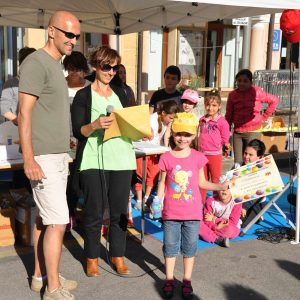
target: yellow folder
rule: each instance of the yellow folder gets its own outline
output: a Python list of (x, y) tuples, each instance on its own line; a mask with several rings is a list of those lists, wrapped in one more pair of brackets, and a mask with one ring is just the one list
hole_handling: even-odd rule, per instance
[(134, 106), (126, 108), (115, 110), (113, 112), (110, 116), (113, 120), (112, 124), (109, 128), (105, 130), (104, 141), (115, 137), (124, 136), (129, 138), (134, 141), (138, 140), (142, 138), (151, 136), (150, 116), (149, 109), (149, 105), (141, 105), (139, 106)]

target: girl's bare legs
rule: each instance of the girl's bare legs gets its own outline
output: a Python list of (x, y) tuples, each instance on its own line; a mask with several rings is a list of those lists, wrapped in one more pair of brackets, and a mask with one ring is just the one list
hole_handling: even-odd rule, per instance
[(166, 280), (173, 280), (174, 278), (174, 271), (176, 259), (176, 257), (165, 257), (165, 266), (166, 276)]
[[(151, 193), (153, 187), (147, 186), (146, 187), (145, 196), (143, 196), (147, 199), (148, 199)], [(137, 192), (136, 190), (137, 200), (138, 201), (142, 201), (142, 192), (143, 192), (142, 190), (138, 190)]]
[(150, 195), (153, 187), (151, 186), (146, 186), (145, 196), (143, 197), (148, 198), (149, 198)]
[(136, 191), (136, 193), (137, 199), (135, 200), (140, 201), (142, 201), (142, 190), (140, 190)]
[(195, 257), (184, 257), (183, 259), (184, 275), (183, 279), (191, 281), (192, 274), (194, 263)]
[[(136, 202), (135, 208), (139, 209), (140, 211), (142, 207), (142, 199), (143, 199), (142, 195), (143, 191), (142, 190), (138, 190), (137, 192), (136, 190), (136, 196), (137, 200), (136, 198), (137, 204)], [(145, 202), (144, 204), (145, 204), (150, 195), (152, 188), (153, 187), (146, 186), (146, 189), (144, 198)]]

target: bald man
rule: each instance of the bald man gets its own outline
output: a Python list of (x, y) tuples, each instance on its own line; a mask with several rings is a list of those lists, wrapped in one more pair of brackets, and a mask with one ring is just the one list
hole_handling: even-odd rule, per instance
[(69, 213), (66, 198), (66, 188), (68, 172), (69, 130), (69, 108), (67, 84), (62, 71), (60, 61), (63, 55), (70, 55), (80, 36), (80, 24), (77, 18), (69, 12), (63, 11), (57, 11), (50, 19), (48, 27), (48, 40), (43, 48), (38, 50), (24, 61), (20, 69), (19, 100), (19, 112), (18, 116), (20, 140), (24, 163), (24, 171), (31, 183), (34, 199), (39, 210), (39, 214), (34, 231), (35, 268), (32, 278), (31, 289), (36, 292), (40, 292), (43, 287), (47, 286), (42, 300), (76, 299), (69, 291), (77, 287), (77, 283), (62, 277), (59, 272), (59, 267), (63, 238), (66, 226), (69, 221)]

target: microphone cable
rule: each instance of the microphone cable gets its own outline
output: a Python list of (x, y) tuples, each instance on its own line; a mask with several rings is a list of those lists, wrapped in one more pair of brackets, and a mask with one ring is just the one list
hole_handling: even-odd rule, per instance
[(272, 243), (273, 244), (277, 244), (281, 242), (287, 242), (293, 240), (295, 237), (295, 230), (291, 228), (282, 226), (276, 226), (272, 228), (260, 228), (255, 230), (255, 234), (258, 236), (257, 239), (260, 240)]
[[(112, 274), (119, 277), (130, 278), (139, 278), (151, 273), (157, 270), (162, 268), (164, 265), (164, 263), (161, 263), (160, 265), (142, 273), (137, 275), (124, 275), (117, 273), (117, 272), (110, 259), (109, 254), (108, 244), (109, 240), (110, 220), (110, 210), (108, 196), (108, 190), (105, 173), (104, 160), (104, 155), (103, 151), (105, 142), (104, 141), (104, 136), (105, 130), (104, 128), (102, 138), (101, 157), (102, 169), (100, 169), (99, 144), (100, 146), (100, 134), (97, 139), (98, 140), (97, 155), (98, 160), (99, 174), (101, 171), (102, 175), (104, 192), (103, 190), (102, 196), (103, 194), (105, 195), (104, 204), (104, 210), (102, 216), (104, 215), (105, 209), (108, 209), (108, 213), (109, 217), (107, 225), (107, 231), (105, 240), (106, 259), (111, 269), (112, 270), (109, 270), (100, 265), (97, 266), (108, 273)], [(112, 112), (114, 108), (112, 105), (108, 105), (106, 111), (111, 113)], [(125, 245), (127, 241), (127, 229), (124, 237), (125, 241)], [(100, 238), (100, 244), (101, 242), (101, 236)]]

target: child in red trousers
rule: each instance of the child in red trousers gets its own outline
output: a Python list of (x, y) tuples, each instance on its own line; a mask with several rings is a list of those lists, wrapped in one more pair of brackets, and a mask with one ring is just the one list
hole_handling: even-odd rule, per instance
[[(208, 180), (214, 183), (217, 183), (221, 174), (222, 168), (222, 149), (224, 145), (227, 151), (230, 150), (229, 138), (230, 136), (229, 124), (225, 119), (220, 113), (221, 105), (221, 98), (217, 90), (213, 90), (207, 94), (205, 98), (204, 103), (206, 114), (200, 118), (199, 125), (199, 131), (200, 131), (198, 143), (198, 147), (199, 151), (206, 155), (208, 162), (204, 169), (204, 173), (207, 181)], [(204, 204), (206, 200), (206, 190), (201, 188), (201, 194)]]

